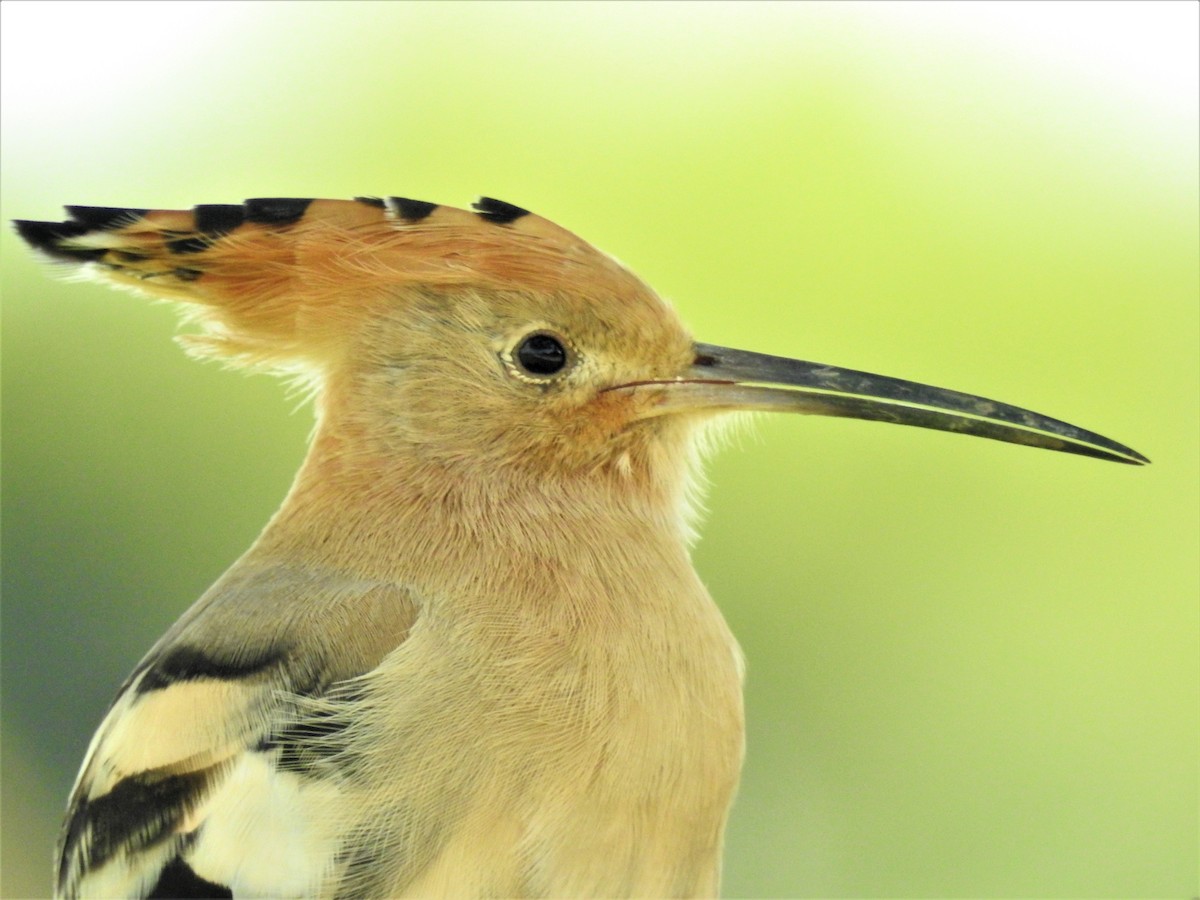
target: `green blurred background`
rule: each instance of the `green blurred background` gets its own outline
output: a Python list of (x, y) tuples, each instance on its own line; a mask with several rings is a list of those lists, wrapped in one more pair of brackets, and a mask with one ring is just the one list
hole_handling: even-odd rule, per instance
[[(57, 218), (61, 204), (179, 207), (259, 196), (404, 195), (462, 206), (484, 193), (536, 210), (615, 254), (676, 303), (702, 340), (910, 377), (1027, 406), (1126, 441), (1155, 461), (1143, 470), (913, 429), (800, 417), (767, 420), (712, 460), (708, 522), (694, 557), (748, 655), (749, 755), (728, 835), (725, 893), (731, 896), (1190, 896), (1197, 893), (1199, 629), (1197, 5), (770, 4), (58, 4), (3, 3), (2, 217)], [(50, 279), (7, 229), (3, 232), (3, 896), (45, 894), (54, 832), (76, 767), (113, 691), (150, 644), (251, 541), (290, 484), (311, 420), (277, 382), (192, 363), (173, 345), (174, 311), (126, 294)]]

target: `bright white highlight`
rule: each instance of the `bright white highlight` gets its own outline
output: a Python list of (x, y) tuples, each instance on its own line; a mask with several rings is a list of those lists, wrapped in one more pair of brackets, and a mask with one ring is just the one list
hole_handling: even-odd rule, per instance
[(1200, 99), (1200, 4), (1165, 0), (1023, 2), (1008, 0), (972, 0), (968, 2), (876, 2), (846, 5), (867, 29), (884, 25), (903, 30), (916, 48), (934, 38), (957, 43), (961, 48), (1010, 58), (1015, 68), (1045, 71), (1057, 80), (1096, 90), (1097, 94), (1133, 101), (1169, 113), (1196, 117)]

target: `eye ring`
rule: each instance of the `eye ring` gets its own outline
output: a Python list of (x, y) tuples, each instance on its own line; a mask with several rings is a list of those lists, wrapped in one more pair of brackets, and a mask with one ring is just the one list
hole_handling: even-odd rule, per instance
[(574, 355), (568, 342), (559, 335), (544, 329), (538, 329), (520, 338), (509, 354), (509, 360), (514, 373), (523, 379), (543, 383), (551, 380), (560, 375), (572, 364)]

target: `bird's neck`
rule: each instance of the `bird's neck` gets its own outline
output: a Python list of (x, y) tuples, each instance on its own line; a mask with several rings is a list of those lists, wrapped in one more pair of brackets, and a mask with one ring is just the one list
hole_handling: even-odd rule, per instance
[(310, 563), (383, 580), (410, 580), (414, 566), (448, 567), (465, 558), (564, 558), (578, 545), (653, 544), (685, 554), (690, 532), (684, 507), (688, 472), (685, 462), (644, 460), (584, 473), (543, 475), (528, 469), (499, 469), (476, 466), (468, 458), (452, 463), (411, 454), (374, 452), (330, 429), (320, 428), (287, 497), (249, 555), (258, 559), (304, 559)]

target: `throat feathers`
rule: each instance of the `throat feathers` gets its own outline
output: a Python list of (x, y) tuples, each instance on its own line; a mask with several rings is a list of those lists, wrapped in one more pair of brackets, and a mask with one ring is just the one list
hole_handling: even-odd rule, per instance
[(57, 851), (58, 897), (698, 897), (718, 894), (723, 833), (744, 757), (740, 649), (690, 562), (692, 482), (704, 427), (729, 411), (786, 411), (910, 424), (1131, 464), (1148, 461), (1130, 448), (1058, 420), (978, 397), (863, 372), (695, 342), (672, 308), (628, 270), (563, 228), (511, 204), (484, 197), (469, 211), (398, 197), (351, 200), (259, 199), (182, 211), (70, 206), (65, 222), (18, 221), (17, 232), (39, 252), (109, 282), (175, 301), (202, 328), (183, 339), (190, 353), (302, 378), (312, 387), (318, 425), (289, 495), (256, 542), (150, 650), (126, 681), (91, 742), (71, 796)]

